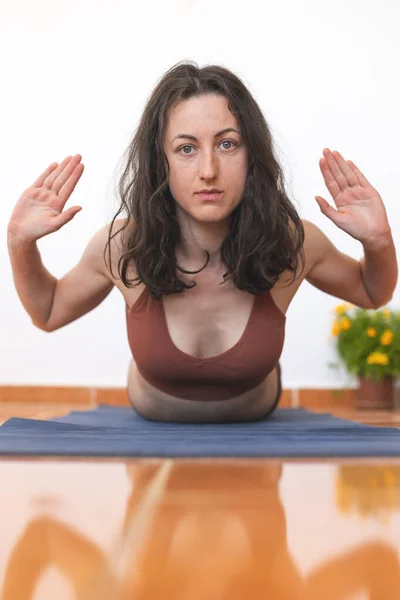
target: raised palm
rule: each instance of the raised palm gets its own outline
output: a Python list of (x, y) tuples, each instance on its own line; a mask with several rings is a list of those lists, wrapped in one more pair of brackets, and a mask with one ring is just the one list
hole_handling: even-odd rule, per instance
[(322, 212), (344, 231), (364, 244), (373, 244), (386, 236), (390, 233), (390, 229), (385, 208), (381, 196), (351, 160), (345, 160), (338, 151), (331, 152), (327, 147), (323, 151), (324, 156), (319, 162), (321, 171), (328, 189), (336, 206), (335, 210), (325, 199), (319, 196), (315, 197)]
[(13, 210), (8, 226), (8, 234), (25, 241), (35, 241), (42, 237), (59, 229), (73, 218), (83, 207), (73, 206), (63, 212), (64, 206), (74, 189), (84, 170), (84, 165), (80, 162), (82, 158), (79, 154), (73, 157), (69, 156), (59, 165), (55, 162), (47, 168), (33, 184), (22, 193)]

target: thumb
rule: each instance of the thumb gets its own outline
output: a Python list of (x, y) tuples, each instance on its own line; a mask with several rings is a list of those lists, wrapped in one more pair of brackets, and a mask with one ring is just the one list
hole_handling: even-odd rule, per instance
[(325, 199), (319, 196), (316, 196), (315, 198), (317, 202), (322, 213), (330, 219), (336, 224), (337, 224), (337, 219), (338, 211), (336, 210), (331, 206), (329, 204)]
[(59, 214), (54, 220), (56, 225), (60, 228), (70, 221), (71, 220), (72, 220), (75, 215), (82, 210), (82, 207), (78, 206), (74, 206)]

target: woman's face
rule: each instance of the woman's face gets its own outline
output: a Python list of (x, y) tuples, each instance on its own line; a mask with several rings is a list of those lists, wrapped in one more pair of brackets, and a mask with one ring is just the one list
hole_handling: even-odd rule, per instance
[[(247, 169), (247, 150), (243, 144), (237, 120), (228, 107), (228, 101), (226, 97), (213, 94), (209, 94), (181, 101), (169, 112), (164, 139), (164, 149), (169, 165), (169, 187), (177, 205), (177, 212), (182, 211), (198, 221), (205, 222), (214, 222), (226, 220), (240, 202), (245, 188)], [(206, 200), (198, 194), (203, 189), (209, 190), (215, 188), (222, 193), (214, 200)]]

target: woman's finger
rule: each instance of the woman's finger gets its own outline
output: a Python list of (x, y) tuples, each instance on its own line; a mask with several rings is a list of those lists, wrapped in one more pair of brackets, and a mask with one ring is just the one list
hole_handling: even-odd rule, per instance
[(352, 169), (349, 163), (343, 157), (338, 151), (334, 151), (332, 154), (340, 170), (343, 174), (346, 179), (349, 186), (356, 186), (360, 184), (355, 173)]
[(33, 187), (42, 187), (47, 177), (59, 166), (57, 162), (55, 162), (50, 165), (36, 180), (33, 184)]
[(81, 163), (79, 163), (65, 182), (58, 191), (58, 195), (64, 205), (72, 193), (84, 170), (84, 165)]
[(63, 187), (69, 179), (74, 171), (76, 167), (81, 162), (82, 156), (78, 154), (73, 157), (64, 168), (62, 172), (55, 178), (52, 184), (51, 189), (54, 193), (58, 195)]
[(43, 184), (43, 186), (49, 190), (51, 190), (55, 180), (56, 180), (63, 171), (68, 164), (73, 160), (73, 156), (68, 156), (61, 162), (57, 169), (52, 172), (45, 180)]
[(364, 187), (368, 187), (372, 185), (370, 183), (367, 179), (363, 174), (352, 161), (348, 160), (347, 162), (350, 166), (357, 177), (360, 185)]
[(333, 199), (334, 199), (340, 194), (341, 190), (340, 186), (339, 186), (337, 181), (332, 172), (326, 159), (322, 157), (319, 162), (320, 168), (326, 185)]
[(75, 215), (82, 210), (82, 207), (78, 206), (74, 206), (62, 212), (57, 216), (53, 218), (53, 224), (56, 225), (57, 229), (61, 228), (63, 226), (67, 223), (72, 220)]

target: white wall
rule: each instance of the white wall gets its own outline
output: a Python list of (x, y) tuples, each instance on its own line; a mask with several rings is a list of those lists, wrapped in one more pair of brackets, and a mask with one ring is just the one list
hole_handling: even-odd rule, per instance
[[(1, 186), (0, 221), (2, 229), (0, 252), (0, 384), (124, 386), (130, 357), (126, 336), (123, 298), (116, 289), (96, 310), (51, 335), (34, 328), (14, 289), (6, 242), (6, 227), (16, 199), (52, 161), (60, 161), (69, 154), (82, 153), (85, 172), (68, 204), (82, 204), (83, 210), (60, 231), (38, 241), (43, 260), (50, 272), (59, 278), (75, 265), (91, 235), (112, 218), (118, 204), (116, 189), (120, 161), (153, 86), (166, 69), (182, 59), (195, 59), (199, 64), (218, 63), (232, 69), (244, 80), (259, 102), (271, 126), (300, 215), (316, 223), (340, 249), (359, 260), (363, 247), (322, 215), (313, 196), (320, 195), (331, 201), (317, 163), (325, 146), (336, 149), (359, 166), (383, 197), (397, 246), (400, 233), (398, 178), (400, 126), (400, 96), (398, 80), (400, 4), (395, 0), (337, 0), (333, 5), (315, 0), (246, 1), (228, 0), (113, 0), (70, 0), (66, 2), (17, 0), (4, 5), (0, 25), (0, 49), (2, 58), (1, 131), (0, 160)], [(287, 312), (287, 337), (282, 359), (284, 386), (335, 387), (350, 385), (351, 379), (328, 368), (327, 363), (335, 357), (330, 336), (332, 308), (340, 302), (304, 282)], [(398, 289), (389, 306), (399, 307)]]

